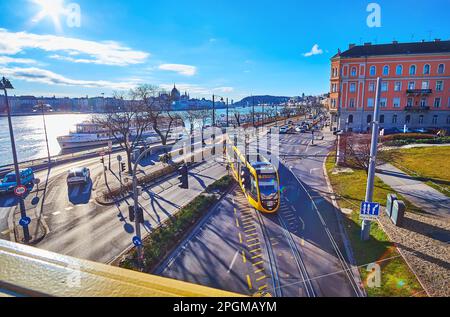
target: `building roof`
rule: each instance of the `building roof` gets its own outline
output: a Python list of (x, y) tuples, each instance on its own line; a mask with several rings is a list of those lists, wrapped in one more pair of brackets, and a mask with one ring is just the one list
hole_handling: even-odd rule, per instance
[(383, 55), (397, 55), (420, 54), (446, 53), (450, 53), (450, 41), (435, 41), (431, 42), (424, 42), (402, 43), (393, 42), (395, 43), (374, 45), (368, 43), (364, 45), (356, 45), (341, 53), (336, 54), (333, 58), (340, 57), (359, 57)]

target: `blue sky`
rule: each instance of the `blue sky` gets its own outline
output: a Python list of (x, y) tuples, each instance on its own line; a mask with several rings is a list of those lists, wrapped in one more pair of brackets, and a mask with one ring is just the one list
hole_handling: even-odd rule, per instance
[[(56, 27), (51, 17), (45, 14), (36, 19), (42, 8), (41, 4), (50, 0), (0, 0), (0, 74), (11, 78), (16, 88), (15, 94), (71, 96), (86, 96), (111, 95), (113, 91), (127, 89), (141, 83), (149, 83), (168, 88), (174, 83), (197, 97), (208, 97), (213, 93), (238, 100), (250, 94), (294, 95), (326, 93), (329, 88), (329, 61), (339, 48), (345, 50), (349, 43), (383, 43), (395, 40), (406, 42), (439, 38), (448, 40), (450, 36), (449, 0), (408, 1), (400, 0), (367, 1), (355, 0), (348, 1), (254, 0), (177, 0), (170, 1), (56, 0), (63, 9), (74, 1), (81, 9), (81, 27), (67, 26), (64, 10), (59, 10), (60, 28)], [(368, 28), (366, 21), (368, 14), (366, 7), (373, 1), (381, 6), (381, 28)], [(314, 48), (315, 55), (304, 56)]]

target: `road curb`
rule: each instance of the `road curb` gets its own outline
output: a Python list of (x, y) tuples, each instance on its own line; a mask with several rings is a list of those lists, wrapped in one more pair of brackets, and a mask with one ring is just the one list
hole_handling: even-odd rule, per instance
[[(354, 258), (350, 242), (344, 227), (343, 221), (342, 217), (344, 213), (342, 211), (334, 195), (331, 195), (330, 198), (332, 201), (337, 219), (338, 226), (342, 237), (342, 242), (343, 242), (347, 258), (352, 269), (354, 277), (358, 278), (358, 284), (360, 291), (365, 298), (367, 295), (365, 288), (360, 286), (363, 285), (358, 267)], [(326, 167), (326, 163), (330, 154), (328, 153), (324, 161), (323, 166), (323, 171), (329, 192), (332, 193), (334, 192), (328, 174), (328, 172)]]

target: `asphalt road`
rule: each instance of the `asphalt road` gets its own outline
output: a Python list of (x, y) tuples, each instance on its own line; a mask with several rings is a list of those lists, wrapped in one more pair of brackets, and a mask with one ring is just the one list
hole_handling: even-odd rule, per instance
[(280, 211), (274, 215), (264, 215), (250, 208), (241, 190), (237, 188), (220, 202), (218, 206), (165, 261), (155, 272), (160, 275), (250, 295), (265, 293), (275, 296), (301, 297), (328, 296), (359, 296), (358, 283), (352, 275), (347, 262), (336, 215), (330, 200), (330, 195), (323, 172), (324, 157), (299, 157), (299, 155), (325, 155), (333, 145), (333, 138), (329, 135), (322, 141), (311, 142), (311, 136), (306, 134), (288, 134), (280, 136), (280, 148), (279, 153), (282, 163), (279, 168), (282, 193), (282, 203)]
[[(36, 177), (41, 180), (39, 191), (35, 187), (25, 200), (28, 215), (32, 218), (41, 217), (48, 231), (44, 239), (38, 243), (36, 247), (74, 257), (106, 263), (112, 260), (132, 245), (132, 238), (134, 234), (134, 223), (128, 222), (128, 206), (133, 203), (131, 198), (127, 199), (110, 207), (98, 205), (92, 196), (94, 190), (103, 176), (103, 167), (98, 157), (53, 168), (50, 173), (46, 171), (37, 173)], [(144, 208), (145, 225), (142, 231), (144, 236), (153, 228), (158, 225), (202, 192), (209, 185), (227, 173), (225, 168), (213, 161), (208, 161), (190, 170), (189, 175), (189, 182), (190, 188), (186, 190), (179, 188), (178, 176), (174, 176), (151, 187), (145, 189), (139, 200), (140, 205)], [(86, 185), (73, 186), (69, 189), (66, 183), (66, 174), (69, 169), (78, 166), (88, 167), (91, 171), (91, 182)], [(7, 224), (8, 215), (16, 209), (17, 199), (12, 195), (0, 197), (0, 217), (3, 234), (2, 238), (9, 239), (9, 232)], [(113, 160), (112, 170), (119, 170), (117, 161)], [(33, 205), (34, 197), (39, 197), (38, 205)], [(41, 204), (43, 200), (44, 206), (41, 214)]]

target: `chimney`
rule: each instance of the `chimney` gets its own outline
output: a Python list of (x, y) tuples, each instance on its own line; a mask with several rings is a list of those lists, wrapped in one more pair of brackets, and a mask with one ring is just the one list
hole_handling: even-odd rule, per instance
[(349, 49), (351, 49), (356, 46), (354, 43), (350, 43), (352, 44), (349, 44)]
[(373, 44), (371, 42), (368, 42), (364, 43), (364, 46), (370, 46)]

